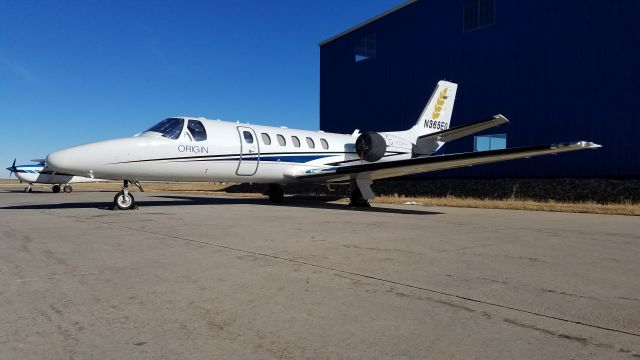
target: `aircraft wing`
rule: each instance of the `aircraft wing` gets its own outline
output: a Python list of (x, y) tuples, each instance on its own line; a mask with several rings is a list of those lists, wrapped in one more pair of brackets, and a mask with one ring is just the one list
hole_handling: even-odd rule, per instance
[(579, 141), (581, 142), (566, 143), (512, 148), (497, 150), (429, 156), (424, 156), (410, 159), (382, 162), (366, 163), (328, 168), (311, 169), (294, 176), (301, 181), (310, 182), (342, 182), (347, 181), (361, 174), (365, 175), (373, 180), (463, 167), (515, 159), (580, 150), (600, 148), (602, 146), (591, 142)]
[(43, 166), (46, 165), (46, 160), (44, 159), (33, 159), (29, 161), (33, 162), (38, 163)]

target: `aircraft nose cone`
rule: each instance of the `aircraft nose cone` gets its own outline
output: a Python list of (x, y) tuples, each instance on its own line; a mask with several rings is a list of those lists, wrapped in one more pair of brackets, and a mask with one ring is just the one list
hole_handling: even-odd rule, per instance
[(60, 156), (61, 151), (57, 151), (51, 153), (47, 155), (46, 160), (47, 166), (55, 170), (59, 170), (64, 164), (63, 157)]
[(80, 163), (82, 158), (76, 149), (72, 148), (68, 148), (70, 149), (61, 150), (53, 152), (47, 155), (46, 159), (46, 163), (48, 167), (56, 171), (60, 172), (75, 173), (73, 172), (83, 171), (80, 168)]

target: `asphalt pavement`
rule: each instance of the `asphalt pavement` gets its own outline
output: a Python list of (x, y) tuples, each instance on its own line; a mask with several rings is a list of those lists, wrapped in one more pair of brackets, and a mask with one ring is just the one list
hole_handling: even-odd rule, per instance
[(521, 359), (640, 359), (640, 217), (437, 207), (377, 205), (368, 210), (349, 209), (345, 205), (315, 200), (286, 199), (282, 205), (271, 205), (266, 199), (165, 193), (134, 193), (141, 207), (134, 211), (109, 210), (114, 192), (90, 191), (54, 194), (44, 187), (25, 195), (18, 186), (0, 187), (0, 359)]

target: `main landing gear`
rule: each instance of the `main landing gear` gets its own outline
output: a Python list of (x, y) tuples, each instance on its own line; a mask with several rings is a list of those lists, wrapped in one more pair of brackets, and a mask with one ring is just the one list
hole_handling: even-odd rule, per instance
[(135, 181), (123, 180), (123, 189), (115, 195), (114, 200), (114, 209), (117, 208), (121, 210), (126, 210), (137, 209), (137, 205), (134, 197), (130, 191), (129, 192), (128, 185), (130, 181), (133, 184), (138, 187), (141, 192), (145, 192), (142, 186), (139, 181)]
[(273, 203), (280, 203), (283, 201), (284, 195), (284, 190), (281, 185), (277, 184), (269, 184), (269, 186), (266, 192), (265, 193), (269, 198), (269, 200)]
[(32, 193), (32, 184), (28, 184), (28, 186), (24, 188), (23, 192), (26, 193)]
[(357, 207), (366, 208), (371, 207), (368, 201), (376, 197), (371, 189), (372, 180), (367, 177), (358, 177), (352, 180), (351, 185), (352, 192), (351, 193), (349, 207)]
[[(72, 186), (71, 186), (67, 184), (62, 187), (63, 192), (66, 193), (71, 193), (73, 189)], [(55, 193), (59, 193), (61, 189), (61, 186), (59, 185), (53, 185), (52, 188), (52, 192)]]
[(361, 207), (366, 208), (371, 207), (367, 199), (364, 198), (359, 188), (358, 186), (354, 187), (351, 193), (350, 199), (350, 203), (347, 205), (350, 207)]

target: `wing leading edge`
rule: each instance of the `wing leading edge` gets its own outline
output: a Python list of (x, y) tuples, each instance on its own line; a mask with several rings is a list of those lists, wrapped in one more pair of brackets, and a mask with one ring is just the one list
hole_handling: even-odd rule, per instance
[(294, 176), (301, 181), (310, 182), (338, 182), (347, 181), (361, 174), (365, 174), (373, 180), (430, 172), (509, 160), (581, 150), (600, 148), (602, 146), (591, 142), (581, 141), (577, 142), (523, 147), (477, 152), (462, 153), (432, 156), (425, 156), (409, 159), (395, 161), (368, 163), (329, 168), (320, 168), (306, 171)]

